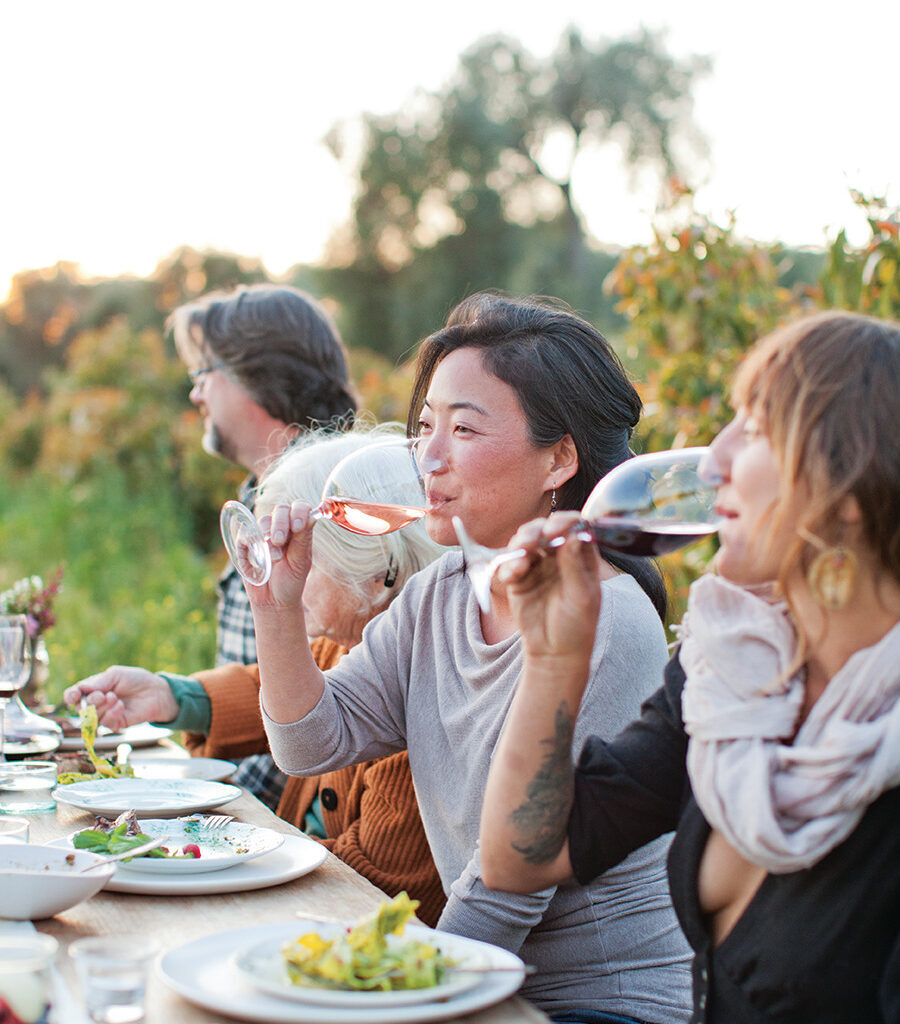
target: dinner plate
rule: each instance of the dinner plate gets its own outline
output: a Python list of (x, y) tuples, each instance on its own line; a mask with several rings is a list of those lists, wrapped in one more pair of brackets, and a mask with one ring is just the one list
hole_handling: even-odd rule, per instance
[(128, 810), (134, 810), (143, 815), (161, 817), (171, 817), (217, 807), (236, 799), (242, 793), (239, 786), (195, 779), (154, 779), (118, 778), (83, 781), (67, 785), (57, 785), (53, 791), (56, 800), (101, 815), (116, 815)]
[[(121, 732), (116, 733), (107, 731), (99, 727), (94, 746), (97, 752), (114, 751), (119, 744), (125, 742), (136, 748), (141, 747), (151, 746), (172, 735), (172, 730), (147, 723), (143, 723), (127, 728)], [(77, 751), (85, 749), (81, 735), (63, 736), (59, 749), (63, 751)]]
[(162, 980), (184, 998), (210, 1011), (242, 1020), (274, 1024), (414, 1024), (460, 1017), (501, 1001), (516, 992), (525, 976), (522, 961), (512, 953), (486, 943), (459, 937), (472, 959), (485, 960), (489, 966), (512, 968), (485, 975), (477, 985), (445, 1001), (402, 1006), (358, 1009), (301, 1004), (267, 995), (248, 985), (235, 971), (232, 959), (235, 952), (268, 938), (287, 941), (298, 936), (298, 920), (271, 923), (229, 930), (202, 937), (167, 951), (157, 962), (157, 971)]
[[(395, 1008), (449, 999), (479, 984), (483, 979), (482, 973), (453, 971), (445, 982), (425, 988), (390, 991), (357, 991), (293, 984), (289, 978), (281, 951), (285, 939), (267, 938), (249, 946), (234, 956), (235, 967), (247, 984), (269, 995), (299, 1003), (327, 1007), (345, 1007), (359, 1010)], [(487, 964), (483, 955), (474, 961), (470, 950), (464, 948), (458, 936), (424, 927), (407, 926), (402, 935), (388, 937), (388, 945), (400, 945), (411, 940), (431, 942), (444, 954), (463, 964), (484, 968)], [(300, 919), (295, 927), (294, 938), (313, 931), (325, 939), (330, 939), (346, 929), (351, 922), (330, 924)]]
[(323, 845), (304, 836), (285, 835), (283, 844), (275, 850), (256, 859), (219, 871), (200, 874), (162, 875), (132, 871), (122, 871), (119, 866), (105, 887), (106, 891), (154, 896), (205, 895), (250, 891), (275, 886), (305, 875), (319, 867), (327, 857), (327, 850)]
[[(170, 840), (165, 844), (170, 850), (183, 847), (187, 844), (195, 844), (200, 850), (200, 858), (160, 858), (143, 856), (119, 863), (120, 870), (168, 876), (200, 874), (226, 870), (276, 850), (284, 842), (284, 835), (269, 829), (235, 821), (217, 829), (204, 828), (201, 821), (183, 821), (167, 819), (142, 819), (138, 821), (142, 832), (151, 837), (168, 836)], [(72, 846), (76, 832), (66, 838), (67, 845)]]
[(143, 779), (200, 779), (208, 781), (223, 781), (229, 778), (236, 769), (236, 765), (231, 761), (199, 757), (158, 757), (137, 755), (130, 758), (129, 763), (135, 771), (135, 777)]

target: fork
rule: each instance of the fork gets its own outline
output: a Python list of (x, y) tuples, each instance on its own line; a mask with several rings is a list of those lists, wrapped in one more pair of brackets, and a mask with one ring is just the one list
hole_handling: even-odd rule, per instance
[(210, 815), (206, 816), (199, 814), (188, 815), (177, 819), (184, 822), (197, 822), (203, 829), (218, 830), (224, 828), (227, 824), (234, 820), (234, 816), (225, 814)]
[(234, 815), (221, 814), (216, 815), (208, 815), (203, 823), (203, 827), (213, 830), (217, 830), (222, 829), (234, 819)]

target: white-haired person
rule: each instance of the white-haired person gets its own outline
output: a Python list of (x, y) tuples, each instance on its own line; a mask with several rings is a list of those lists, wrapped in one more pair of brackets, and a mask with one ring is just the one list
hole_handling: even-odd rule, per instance
[[(321, 840), (338, 856), (391, 896), (404, 890), (420, 902), (418, 918), (435, 924), (446, 899), (424, 833), (405, 751), (310, 778), (289, 777), (277, 808), (278, 815)], [(269, 750), (260, 714), (258, 667), (233, 663), (186, 677), (116, 665), (67, 689), (66, 700), (76, 705), (84, 695), (97, 706), (101, 723), (116, 729), (147, 720), (186, 732), (186, 744), (195, 756), (235, 758)], [(382, 537), (359, 536), (324, 520), (315, 534), (311, 572), (301, 601), (313, 656), (323, 670), (334, 666), (345, 652), (360, 641), (364, 627), (398, 595), (410, 578), (443, 551), (429, 538), (421, 522)], [(264, 474), (255, 503), (256, 514), (263, 517), (274, 505), (300, 500), (316, 505), (329, 472), (345, 455), (398, 434), (389, 424), (374, 429), (359, 425), (347, 433), (304, 433)], [(358, 491), (365, 494), (372, 483), (385, 484), (377, 468), (358, 463)], [(419, 502), (410, 485), (396, 483), (391, 498), (401, 505)]]

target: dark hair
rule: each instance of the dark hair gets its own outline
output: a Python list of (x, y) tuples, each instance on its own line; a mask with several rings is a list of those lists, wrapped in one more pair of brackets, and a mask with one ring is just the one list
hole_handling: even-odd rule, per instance
[[(597, 481), (613, 468), (633, 455), (628, 443), (641, 414), (642, 402), (612, 347), (592, 325), (563, 306), (543, 299), (512, 300), (490, 293), (478, 293), (463, 301), (452, 311), (444, 328), (424, 340), (420, 346), (407, 428), (411, 435), (417, 432), (418, 419), (436, 366), (449, 352), (468, 347), (480, 349), (485, 370), (514, 389), (525, 416), (532, 442), (539, 447), (551, 447), (569, 433), (578, 453), (578, 471), (557, 490), (557, 508), (580, 510)], [(607, 561), (633, 576), (649, 596), (664, 620), (668, 601), (661, 575), (653, 560), (603, 552)]]
[(896, 427), (900, 392), (900, 323), (842, 311), (833, 311), (808, 316), (772, 332), (751, 351), (737, 373), (732, 403), (760, 414), (765, 430), (787, 479), (793, 483), (804, 482), (812, 498), (807, 514), (797, 526), (797, 541), (781, 569), (780, 578), (784, 580), (794, 565), (808, 563), (819, 547), (840, 542), (841, 520), (839, 509), (846, 496), (854, 495), (861, 512), (863, 538), (882, 570), (897, 583), (900, 579), (900, 433)]
[[(296, 288), (263, 284), (240, 288), (231, 293), (215, 292), (175, 309), (169, 320), (179, 353), (187, 363), (198, 356), (222, 363), (226, 369), (270, 415), (286, 424), (307, 427), (325, 424), (337, 418), (350, 422), (358, 406), (351, 389), (345, 349), (336, 327), (316, 300)], [(202, 343), (192, 334), (192, 327), (200, 328)]]

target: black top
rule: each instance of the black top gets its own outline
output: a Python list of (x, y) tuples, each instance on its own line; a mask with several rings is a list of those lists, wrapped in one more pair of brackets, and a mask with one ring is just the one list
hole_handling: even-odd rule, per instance
[(667, 667), (663, 687), (643, 705), (641, 717), (608, 745), (594, 736), (584, 746), (576, 774), (575, 801), (569, 825), (570, 854), (576, 876), (583, 885), (647, 841), (678, 826), (667, 864), (673, 903), (686, 936), (694, 951), (694, 1023), (738, 1024), (900, 1024), (900, 787), (889, 790), (870, 806), (852, 835), (811, 868), (786, 874), (768, 874), (733, 929), (714, 950), (699, 905), (697, 886), (699, 863), (711, 829), (693, 798), (686, 768), (687, 737), (682, 725), (681, 702), (684, 674), (676, 655)]

